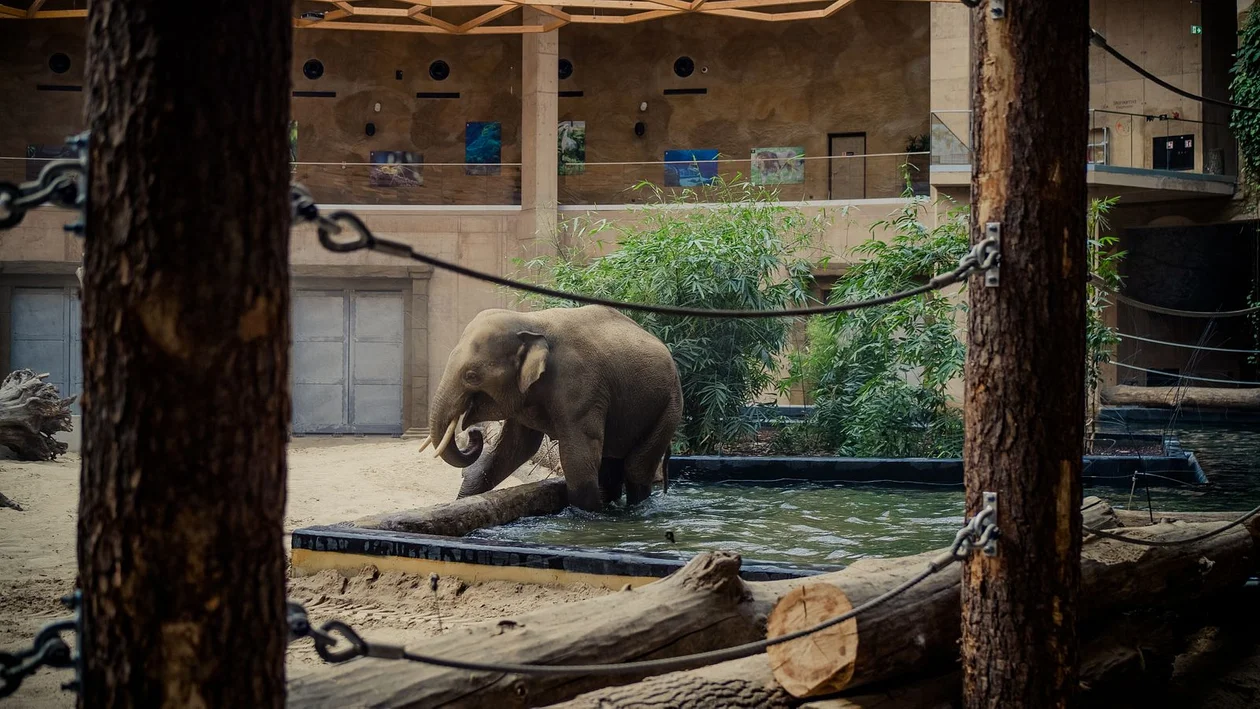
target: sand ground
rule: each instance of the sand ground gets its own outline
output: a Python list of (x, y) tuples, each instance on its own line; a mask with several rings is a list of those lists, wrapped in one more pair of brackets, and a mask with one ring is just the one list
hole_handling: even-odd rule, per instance
[[(25, 508), (22, 512), (0, 508), (0, 651), (25, 647), (42, 625), (68, 613), (57, 599), (73, 590), (76, 569), (75, 530), (80, 458), (71, 453), (53, 462), (29, 463), (0, 459), (0, 491)], [(436, 599), (424, 578), (395, 573), (380, 573), (370, 567), (349, 578), (332, 571), (290, 580), (290, 597), (305, 604), (315, 622), (337, 617), (385, 642), (445, 632), (458, 625), (605, 593), (603, 589), (584, 587), (551, 587), (494, 582), (468, 586), (455, 579), (441, 579)], [(303, 526), (341, 522), (372, 514), (454, 500), (460, 481), (459, 471), (428, 455), (417, 455), (417, 440), (332, 438), (328, 439), (297, 439), (290, 445), (286, 533)], [(73, 696), (58, 689), (72, 675), (67, 671), (43, 670), (27, 680), (7, 704), (16, 707), (74, 707)], [(287, 659), (291, 677), (321, 664), (307, 639), (291, 645)], [(518, 484), (513, 477), (502, 485)]]
[[(0, 651), (25, 647), (40, 626), (67, 613), (57, 600), (73, 589), (76, 564), (74, 536), (80, 458), (72, 453), (54, 462), (26, 463), (0, 460), (0, 491), (25, 507), (23, 512), (0, 508)], [(317, 624), (333, 617), (350, 623), (370, 638), (389, 643), (439, 634), (461, 625), (607, 593), (602, 589), (578, 586), (552, 587), (496, 582), (468, 586), (452, 578), (441, 580), (436, 595), (428, 587), (427, 579), (367, 567), (348, 577), (332, 571), (289, 580), (289, 597), (304, 604)], [(303, 526), (346, 521), (370, 514), (454, 500), (460, 479), (458, 471), (427, 455), (416, 455), (417, 442), (388, 439), (297, 439), (290, 447), (286, 533)], [(1260, 648), (1259, 644), (1243, 657), (1175, 682), (1167, 705), (1196, 709), (1239, 709), (1260, 706)], [(67, 671), (44, 670), (27, 680), (6, 707), (74, 707), (73, 696), (58, 689), (72, 675)], [(290, 646), (287, 665), (290, 677), (307, 672), (321, 664), (307, 639)], [(1210, 628), (1195, 639), (1201, 655), (1210, 657), (1217, 633)], [(1194, 657), (1182, 656), (1178, 664), (1194, 663)], [(513, 477), (503, 485), (519, 484)], [(1148, 701), (1133, 706), (1155, 706)]]

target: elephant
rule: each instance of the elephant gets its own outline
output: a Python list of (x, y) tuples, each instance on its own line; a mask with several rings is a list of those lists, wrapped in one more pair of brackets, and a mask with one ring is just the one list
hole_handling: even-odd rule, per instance
[[(502, 309), (484, 309), (473, 318), (450, 354), (430, 407), (430, 436), (421, 447), (421, 452), (432, 443), (444, 462), (464, 469), (459, 499), (491, 490), (536, 453), (545, 434), (557, 442), (570, 505), (591, 512), (621, 498), (623, 489), (629, 507), (649, 497), (658, 467), (668, 468), (670, 445), (682, 414), (682, 389), (677, 369), (667, 346), (628, 317), (606, 306), (591, 305), (524, 312)], [(502, 421), (501, 435), (492, 450), (487, 450), (480, 427), (468, 428), (485, 421)], [(467, 430), (468, 448), (462, 450), (454, 435)]]

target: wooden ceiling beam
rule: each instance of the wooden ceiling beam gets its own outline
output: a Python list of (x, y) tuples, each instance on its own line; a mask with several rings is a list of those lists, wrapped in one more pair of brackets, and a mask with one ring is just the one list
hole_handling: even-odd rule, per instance
[(71, 10), (42, 10), (38, 12), (34, 16), (26, 19), (78, 19), (87, 17), (87, 9), (73, 9)]
[(458, 33), (458, 26), (425, 13), (426, 11), (432, 9), (420, 6), (416, 6), (407, 11), (409, 18), (418, 23), (421, 23), (452, 34)]
[(521, 6), (514, 4), (507, 4), (499, 7), (482, 14), (458, 26), (457, 33), (466, 33), (470, 30), (481, 26), (498, 18), (517, 10)]
[(34, 0), (27, 10), (26, 14), (28, 18), (34, 18), (42, 6), (45, 4), (46, 0)]
[(16, 18), (25, 18), (26, 15), (25, 11), (5, 5), (0, 4), (0, 16)]

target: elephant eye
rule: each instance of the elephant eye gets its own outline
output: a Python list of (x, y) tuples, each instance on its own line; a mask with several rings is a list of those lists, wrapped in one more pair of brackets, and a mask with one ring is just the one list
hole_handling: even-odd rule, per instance
[(480, 381), (480, 376), (474, 369), (467, 369), (463, 374), (463, 379), (466, 384), (476, 386)]

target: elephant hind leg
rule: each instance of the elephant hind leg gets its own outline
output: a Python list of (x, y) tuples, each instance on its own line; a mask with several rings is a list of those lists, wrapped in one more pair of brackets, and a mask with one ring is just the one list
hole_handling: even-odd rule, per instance
[(625, 461), (626, 506), (633, 506), (645, 500), (650, 496), (657, 471), (669, 449), (669, 441), (651, 441), (631, 452)]
[(599, 474), (599, 483), (604, 504), (608, 504), (619, 500), (622, 495), (625, 478), (624, 461), (619, 459), (602, 458)]

